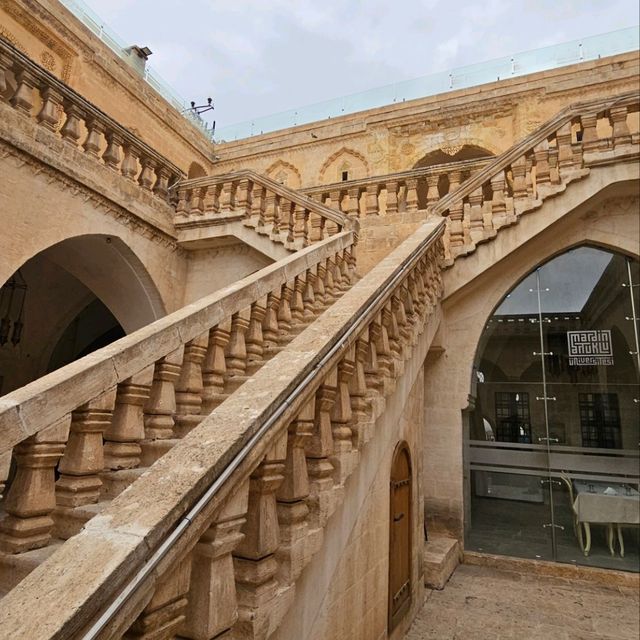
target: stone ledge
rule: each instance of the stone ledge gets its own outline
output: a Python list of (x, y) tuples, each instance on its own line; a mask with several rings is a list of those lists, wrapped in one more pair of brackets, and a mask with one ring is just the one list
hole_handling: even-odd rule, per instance
[(463, 551), (463, 564), (493, 567), (498, 569), (520, 573), (563, 578), (573, 582), (587, 582), (591, 584), (632, 588), (637, 590), (640, 586), (640, 574), (628, 572), (585, 566), (579, 566), (572, 564), (512, 557)]
[(460, 562), (462, 558), (462, 553), (459, 542), (457, 539), (446, 536), (435, 536), (431, 535), (429, 541), (424, 544), (423, 556), (424, 578), (425, 586), (433, 589), (442, 590)]

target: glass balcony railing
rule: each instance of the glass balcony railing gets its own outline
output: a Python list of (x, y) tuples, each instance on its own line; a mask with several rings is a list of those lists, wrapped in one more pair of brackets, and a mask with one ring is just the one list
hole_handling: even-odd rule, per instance
[(635, 50), (639, 49), (639, 31), (637, 26), (524, 52), (485, 62), (466, 66), (345, 96), (251, 120), (218, 128), (215, 137), (218, 142), (235, 140), (365, 110), (492, 82)]

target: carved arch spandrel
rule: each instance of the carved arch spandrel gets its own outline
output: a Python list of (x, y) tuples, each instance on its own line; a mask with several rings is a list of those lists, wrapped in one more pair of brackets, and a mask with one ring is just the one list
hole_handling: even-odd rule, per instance
[(338, 150), (329, 156), (320, 169), (318, 176), (317, 184), (330, 184), (341, 180), (339, 173), (345, 165), (348, 165), (349, 176), (349, 180), (368, 177), (370, 173), (369, 163), (364, 155), (354, 149), (343, 147)]

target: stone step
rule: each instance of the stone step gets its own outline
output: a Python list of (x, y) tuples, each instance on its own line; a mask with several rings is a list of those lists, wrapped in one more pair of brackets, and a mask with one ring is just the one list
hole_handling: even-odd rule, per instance
[(424, 579), (425, 585), (430, 588), (439, 590), (443, 589), (452, 574), (461, 561), (462, 553), (458, 540), (444, 535), (430, 534), (429, 539), (424, 545), (423, 552)]
[(0, 597), (2, 597), (17, 585), (22, 579), (59, 549), (64, 541), (59, 539), (52, 539), (47, 546), (17, 554), (0, 553)]

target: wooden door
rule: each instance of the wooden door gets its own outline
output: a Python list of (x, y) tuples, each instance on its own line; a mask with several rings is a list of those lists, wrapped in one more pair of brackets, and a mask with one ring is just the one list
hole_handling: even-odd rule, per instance
[(412, 501), (411, 472), (411, 465), (408, 447), (405, 443), (401, 443), (396, 449), (392, 463), (390, 483), (390, 537), (389, 560), (389, 631), (391, 631), (408, 611), (411, 603), (411, 527), (412, 523), (411, 508)]

